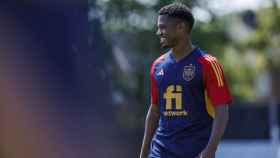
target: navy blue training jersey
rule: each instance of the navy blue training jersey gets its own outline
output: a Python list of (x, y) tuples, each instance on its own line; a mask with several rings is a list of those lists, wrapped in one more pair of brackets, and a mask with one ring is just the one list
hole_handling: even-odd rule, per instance
[(172, 53), (172, 50), (164, 54), (154, 61), (151, 67), (151, 106), (159, 106), (160, 112), (160, 118), (158, 127), (151, 143), (149, 158), (194, 158), (205, 148), (208, 142), (211, 132), (212, 123), (215, 116), (214, 110), (214, 106), (218, 106), (230, 103), (232, 98), (223, 74), (222, 67), (215, 58), (207, 54), (198, 48), (195, 48), (189, 55), (178, 61), (176, 61)]

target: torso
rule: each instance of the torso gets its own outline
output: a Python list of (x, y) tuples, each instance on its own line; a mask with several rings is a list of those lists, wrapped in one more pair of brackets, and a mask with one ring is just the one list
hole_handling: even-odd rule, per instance
[[(160, 109), (160, 117), (159, 126), (153, 141), (154, 150), (159, 152), (161, 148), (168, 151), (168, 155), (172, 154), (179, 158), (182, 155), (193, 155), (200, 151), (205, 146), (208, 141), (211, 129), (213, 119), (209, 114), (206, 107), (205, 96), (205, 92), (203, 79), (202, 66), (198, 59), (201, 58), (205, 53), (198, 48), (195, 48), (189, 55), (178, 61), (176, 61), (171, 51), (168, 52), (162, 56), (160, 60), (154, 66), (154, 77), (156, 81), (158, 89), (158, 105)], [(155, 152), (154, 152), (154, 154), (160, 154)]]

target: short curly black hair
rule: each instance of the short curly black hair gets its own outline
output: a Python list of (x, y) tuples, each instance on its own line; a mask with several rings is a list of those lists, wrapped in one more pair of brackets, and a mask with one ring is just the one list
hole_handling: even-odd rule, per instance
[(191, 31), (193, 27), (195, 20), (190, 8), (184, 4), (183, 3), (175, 2), (176, 3), (172, 3), (161, 8), (158, 12), (159, 15), (168, 15), (170, 17), (178, 18), (183, 20), (188, 23), (190, 30)]

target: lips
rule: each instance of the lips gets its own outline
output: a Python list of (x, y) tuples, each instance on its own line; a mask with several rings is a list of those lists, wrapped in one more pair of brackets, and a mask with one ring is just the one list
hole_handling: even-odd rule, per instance
[(160, 37), (160, 43), (166, 42), (167, 40), (167, 38), (165, 37)]

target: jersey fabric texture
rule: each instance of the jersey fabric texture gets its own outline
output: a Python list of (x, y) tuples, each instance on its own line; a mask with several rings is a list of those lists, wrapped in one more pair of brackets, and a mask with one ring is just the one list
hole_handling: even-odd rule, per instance
[(160, 114), (159, 124), (151, 143), (149, 158), (195, 158), (207, 145), (211, 132), (212, 123), (215, 116), (214, 110), (214, 106), (219, 106), (230, 103), (232, 99), (228, 86), (226, 82), (222, 68), (216, 58), (206, 53), (199, 48), (194, 48), (190, 54), (178, 61), (176, 61), (171, 50), (167, 52), (154, 61), (151, 67), (150, 75), (151, 81), (151, 106), (159, 106)]

